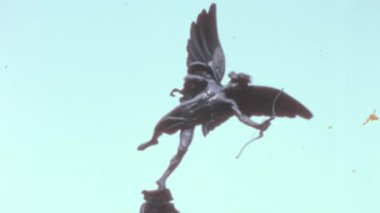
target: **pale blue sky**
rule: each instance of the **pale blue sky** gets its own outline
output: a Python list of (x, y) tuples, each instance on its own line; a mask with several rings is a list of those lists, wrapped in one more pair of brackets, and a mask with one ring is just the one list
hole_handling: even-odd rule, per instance
[[(186, 56), (185, 46), (189, 35), (189, 26), (203, 8), (208, 8), (213, 1), (84, 1), (80, 0), (52, 1), (0, 0), (0, 213), (72, 213), (137, 212), (142, 202), (141, 190), (155, 188), (154, 183), (165, 169), (178, 144), (178, 135), (160, 137), (160, 145), (139, 153), (136, 146), (149, 139), (157, 121), (179, 102), (168, 95), (172, 88), (181, 87), (186, 68), (185, 64)], [(380, 46), (380, 2), (375, 0), (267, 1), (216, 1), (219, 36), (226, 55), (227, 71), (233, 70), (250, 74), (255, 84), (282, 88), (307, 106), (315, 114), (311, 121), (300, 119), (276, 119), (263, 138), (250, 146), (239, 161), (234, 158), (242, 145), (258, 132), (232, 119), (204, 138), (198, 129), (190, 149), (183, 162), (167, 182), (175, 198), (175, 206), (184, 213), (197, 212), (242, 212), (291, 213), (380, 212), (380, 149), (379, 122), (373, 122), (363, 127), (362, 123), (374, 108), (379, 110)]]

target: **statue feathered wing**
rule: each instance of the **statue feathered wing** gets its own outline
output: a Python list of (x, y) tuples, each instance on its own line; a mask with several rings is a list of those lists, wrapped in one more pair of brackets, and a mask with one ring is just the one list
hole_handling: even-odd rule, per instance
[(194, 73), (199, 72), (209, 72), (215, 80), (216, 82), (220, 83), (224, 75), (225, 71), (225, 57), (219, 40), (217, 28), (216, 13), (216, 5), (212, 4), (208, 12), (204, 10), (200, 13), (196, 21), (191, 24), (190, 37), (187, 43), (187, 50), (188, 54), (187, 59), (188, 72)]
[(295, 99), (289, 95), (284, 92), (274, 88), (262, 86), (249, 86), (245, 88), (237, 90), (233, 90), (227, 93), (227, 97), (233, 99), (237, 104), (242, 113), (248, 116), (273, 116), (273, 106), (276, 96), (280, 93), (278, 98), (275, 103), (275, 113), (276, 117), (288, 117), (292, 118), (296, 116), (299, 116), (303, 118), (308, 119), (312, 118), (312, 114), (305, 106)]
[[(295, 99), (289, 95), (284, 92), (274, 88), (261, 86), (249, 86), (243, 89), (230, 90), (225, 91), (226, 96), (231, 99), (235, 101), (239, 108), (241, 112), (248, 116), (273, 116), (273, 104), (275, 104), (275, 117), (288, 117), (293, 118), (299, 116), (303, 118), (308, 119), (312, 118), (312, 114), (305, 106)], [(211, 131), (226, 121), (233, 115), (232, 111), (228, 111), (222, 116), (215, 119), (202, 126), (203, 134), (206, 135)], [(275, 100), (277, 95), (279, 95), (276, 101)]]

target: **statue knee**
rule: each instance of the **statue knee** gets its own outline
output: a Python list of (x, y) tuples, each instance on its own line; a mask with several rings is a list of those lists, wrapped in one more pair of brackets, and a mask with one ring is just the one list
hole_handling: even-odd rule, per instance
[(191, 131), (183, 131), (181, 132), (180, 143), (178, 149), (178, 151), (185, 152), (186, 152), (188, 148), (191, 143), (193, 136), (193, 132)]
[(178, 148), (178, 154), (181, 155), (185, 154), (187, 152), (188, 148), (188, 146), (180, 145)]

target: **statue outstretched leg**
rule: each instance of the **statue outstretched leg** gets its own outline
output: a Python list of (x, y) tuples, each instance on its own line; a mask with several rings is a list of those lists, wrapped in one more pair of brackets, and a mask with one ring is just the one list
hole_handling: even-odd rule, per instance
[(154, 145), (158, 144), (158, 137), (163, 133), (159, 130), (160, 129), (156, 127), (153, 134), (152, 138), (148, 142), (141, 144), (138, 146), (138, 150), (142, 151), (151, 146)]
[(176, 154), (171, 160), (169, 165), (167, 169), (161, 177), (157, 182), (159, 189), (163, 189), (166, 188), (166, 181), (167, 179), (170, 175), (177, 167), (180, 163), (187, 151), (190, 144), (191, 144), (193, 137), (194, 127), (190, 127), (192, 128), (182, 129), (180, 133), (180, 143)]

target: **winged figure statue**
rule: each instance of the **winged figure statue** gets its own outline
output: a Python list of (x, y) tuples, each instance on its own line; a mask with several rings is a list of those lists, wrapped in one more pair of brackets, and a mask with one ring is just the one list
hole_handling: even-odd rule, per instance
[[(173, 89), (171, 96), (176, 92), (181, 93), (180, 104), (160, 119), (155, 127), (152, 138), (147, 142), (140, 145), (137, 150), (143, 150), (158, 143), (158, 138), (163, 134), (173, 134), (180, 131), (180, 140), (177, 152), (172, 159), (168, 167), (161, 177), (157, 182), (159, 189), (165, 189), (167, 179), (180, 163), (193, 139), (193, 133), (196, 126), (201, 125), (204, 136), (234, 115), (243, 123), (258, 130), (263, 131), (269, 127), (271, 120), (275, 117), (286, 117), (293, 118), (297, 116), (307, 119), (312, 118), (312, 113), (303, 105), (291, 96), (280, 90), (274, 88), (263, 86), (256, 86), (251, 84), (249, 75), (243, 73), (229, 72), (230, 81), (226, 86), (221, 84), (225, 71), (225, 57), (218, 36), (216, 17), (216, 5), (212, 4), (208, 11), (204, 10), (200, 13), (196, 21), (191, 24), (190, 33), (190, 37), (187, 43), (187, 74), (184, 79), (184, 84), (182, 89)], [(265, 121), (258, 123), (252, 120), (250, 116), (270, 116)], [(276, 110), (274, 115), (272, 107), (275, 103)]]

